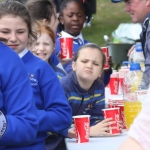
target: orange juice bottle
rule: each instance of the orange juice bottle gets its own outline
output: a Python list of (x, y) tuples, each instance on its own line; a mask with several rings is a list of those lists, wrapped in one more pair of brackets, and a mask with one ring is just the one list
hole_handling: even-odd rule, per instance
[(131, 63), (130, 66), (130, 71), (125, 75), (123, 83), (123, 91), (124, 109), (125, 117), (127, 129), (129, 129), (131, 124), (132, 124), (136, 116), (138, 115), (142, 108), (142, 101), (137, 98), (137, 92), (135, 91), (139, 91), (145, 89), (145, 90), (148, 89), (149, 85), (149, 81), (147, 76), (141, 71), (140, 64), (138, 63)]

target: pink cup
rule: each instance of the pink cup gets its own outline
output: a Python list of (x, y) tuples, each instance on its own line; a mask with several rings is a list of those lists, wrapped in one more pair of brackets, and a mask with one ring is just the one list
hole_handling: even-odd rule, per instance
[(60, 48), (61, 56), (62, 60), (68, 60), (72, 59), (73, 51), (72, 53), (73, 49), (73, 38), (69, 37), (65, 37), (67, 38), (60, 38)]
[(82, 143), (89, 142), (90, 134), (90, 115), (79, 115), (77, 116), (73, 116), (74, 120), (75, 127), (76, 131), (76, 142), (78, 143)]
[(112, 121), (115, 121), (116, 123), (109, 126), (111, 127), (117, 127), (117, 129), (114, 129), (110, 130), (110, 133), (114, 135), (120, 134), (121, 133), (119, 125), (120, 117), (120, 115), (119, 108), (111, 108), (107, 109), (102, 109), (105, 119), (110, 118), (112, 118)]

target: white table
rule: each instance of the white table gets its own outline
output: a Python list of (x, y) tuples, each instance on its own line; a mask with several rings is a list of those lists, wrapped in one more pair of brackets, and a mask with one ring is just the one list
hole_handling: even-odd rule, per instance
[(127, 131), (123, 131), (123, 133), (119, 135), (117, 135), (110, 137), (104, 137), (104, 136), (102, 137), (90, 138), (90, 141), (87, 143), (76, 143), (76, 139), (69, 139), (67, 138), (65, 139), (67, 150), (118, 150), (118, 149), (123, 142), (127, 137)]

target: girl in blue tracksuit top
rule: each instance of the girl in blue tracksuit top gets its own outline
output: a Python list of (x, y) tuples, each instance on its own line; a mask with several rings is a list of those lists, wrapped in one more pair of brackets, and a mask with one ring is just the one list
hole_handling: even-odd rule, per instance
[[(48, 63), (38, 58), (31, 53), (26, 47), (30, 37), (32, 36), (32, 41), (33, 39), (34, 35), (31, 29), (31, 21), (30, 16), (25, 6), (18, 2), (14, 1), (5, 1), (0, 4), (0, 16), (1, 14), (0, 23), (0, 36), (2, 36), (8, 40), (6, 44), (14, 50), (20, 57), (24, 63), (27, 69), (30, 80), (34, 95), (35, 103), (36, 105), (39, 124), (39, 128), (36, 139), (30, 145), (24, 146), (20, 145), (20, 147), (9, 147), (5, 149), (24, 150), (45, 150), (45, 139), (47, 136), (47, 132), (51, 132), (60, 133), (66, 135), (67, 133), (62, 131), (70, 126), (71, 122), (71, 109), (66, 98), (63, 90), (56, 75)], [(28, 132), (33, 132), (29, 130)]]
[(54, 52), (55, 38), (54, 32), (53, 32), (51, 28), (43, 24), (39, 23), (37, 24), (35, 24), (34, 27), (35, 27), (38, 38), (37, 39), (35, 42), (31, 42), (30, 47), (31, 52), (36, 56), (49, 63), (52, 68), (56, 74), (59, 79), (63, 77), (67, 74), (65, 71), (54, 65), (50, 59), (51, 54)]
[[(73, 48), (74, 56), (75, 54), (79, 48), (81, 46), (89, 42), (83, 38), (81, 31), (83, 27), (83, 25), (85, 21), (85, 13), (84, 6), (81, 0), (66, 0), (62, 2), (60, 9), (59, 21), (60, 21), (58, 28), (59, 32), (61, 32), (60, 36), (56, 39), (56, 43), (55, 50), (54, 49), (55, 54), (51, 56), (51, 60), (53, 61), (56, 66), (57, 64), (58, 63), (54, 60), (57, 60), (56, 56), (60, 53), (60, 37), (65, 37), (70, 37), (74, 38), (73, 44)], [(111, 67), (110, 69), (104, 72), (104, 83), (106, 86), (109, 82), (110, 78), (110, 76), (112, 72)], [(63, 66), (66, 72), (68, 73), (72, 72), (72, 62), (69, 62), (63, 65)], [(110, 62), (111, 64), (111, 58), (110, 56), (107, 63)]]
[[(69, 103), (72, 109), (72, 116), (81, 115), (90, 115), (90, 126), (91, 124), (90, 131), (90, 136), (110, 135), (111, 134), (107, 132), (110, 128), (107, 126), (114, 123), (111, 118), (107, 119), (105, 119), (105, 121), (101, 110), (105, 108), (105, 101), (104, 92), (105, 86), (103, 82), (100, 77), (101, 77), (103, 71), (103, 67), (105, 62), (105, 57), (103, 53), (99, 47), (98, 45), (88, 43), (79, 48), (74, 58), (74, 62), (72, 63), (73, 71), (73, 72), (64, 77), (60, 79), (60, 82), (64, 90), (67, 97)], [(72, 122), (72, 126), (68, 130), (68, 137), (71, 138), (75, 138), (75, 135), (74, 122)], [(64, 139), (60, 138), (61, 142), (59, 141), (60, 144), (57, 147), (57, 149), (65, 150), (65, 144), (63, 145), (63, 140)], [(58, 138), (56, 141), (58, 142)], [(63, 149), (62, 148), (64, 145)]]
[[(8, 146), (14, 146), (17, 150), (17, 146), (20, 147), (20, 145), (24, 146), (29, 144), (33, 142), (35, 139), (37, 134), (38, 128), (38, 122), (36, 109), (33, 97), (33, 93), (30, 84), (27, 71), (24, 65), (20, 59), (12, 49), (5, 45), (0, 42), (0, 149), (7, 149)], [(0, 29), (1, 31), (1, 26)]]
[[(65, 92), (72, 110), (72, 116), (81, 115), (91, 115), (90, 120), (91, 125), (90, 132), (90, 136), (108, 135), (107, 130), (109, 130), (108, 124), (112, 124), (114, 123), (110, 121), (111, 119), (106, 120), (102, 121), (104, 118), (102, 113), (102, 109), (104, 109), (105, 105), (105, 92), (104, 88), (105, 88), (103, 81), (101, 80), (101, 76), (103, 71), (103, 67), (105, 62), (105, 57), (103, 53), (99, 47), (95, 44), (90, 44), (88, 43), (79, 48), (74, 58), (74, 60), (72, 64), (73, 72), (60, 80), (62, 86)], [(68, 137), (72, 137), (73, 132), (72, 128), (68, 130)], [(75, 132), (73, 136), (74, 138), (75, 136)]]

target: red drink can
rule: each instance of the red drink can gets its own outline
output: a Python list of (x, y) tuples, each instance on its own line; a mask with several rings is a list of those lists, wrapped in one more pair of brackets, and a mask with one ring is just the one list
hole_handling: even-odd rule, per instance
[(90, 134), (90, 115), (80, 115), (76, 116), (73, 116), (74, 120), (75, 127), (76, 131), (76, 142), (79, 143), (89, 142)]
[[(101, 47), (102, 50), (106, 58), (106, 60), (109, 56), (109, 54), (108, 47)], [(105, 64), (104, 67), (104, 69), (109, 69), (111, 67), (109, 65)]]
[(61, 56), (62, 60), (68, 60), (72, 59), (72, 57), (73, 51), (72, 53), (73, 49), (73, 38), (69, 37), (63, 38), (64, 37), (60, 38), (60, 48)]

